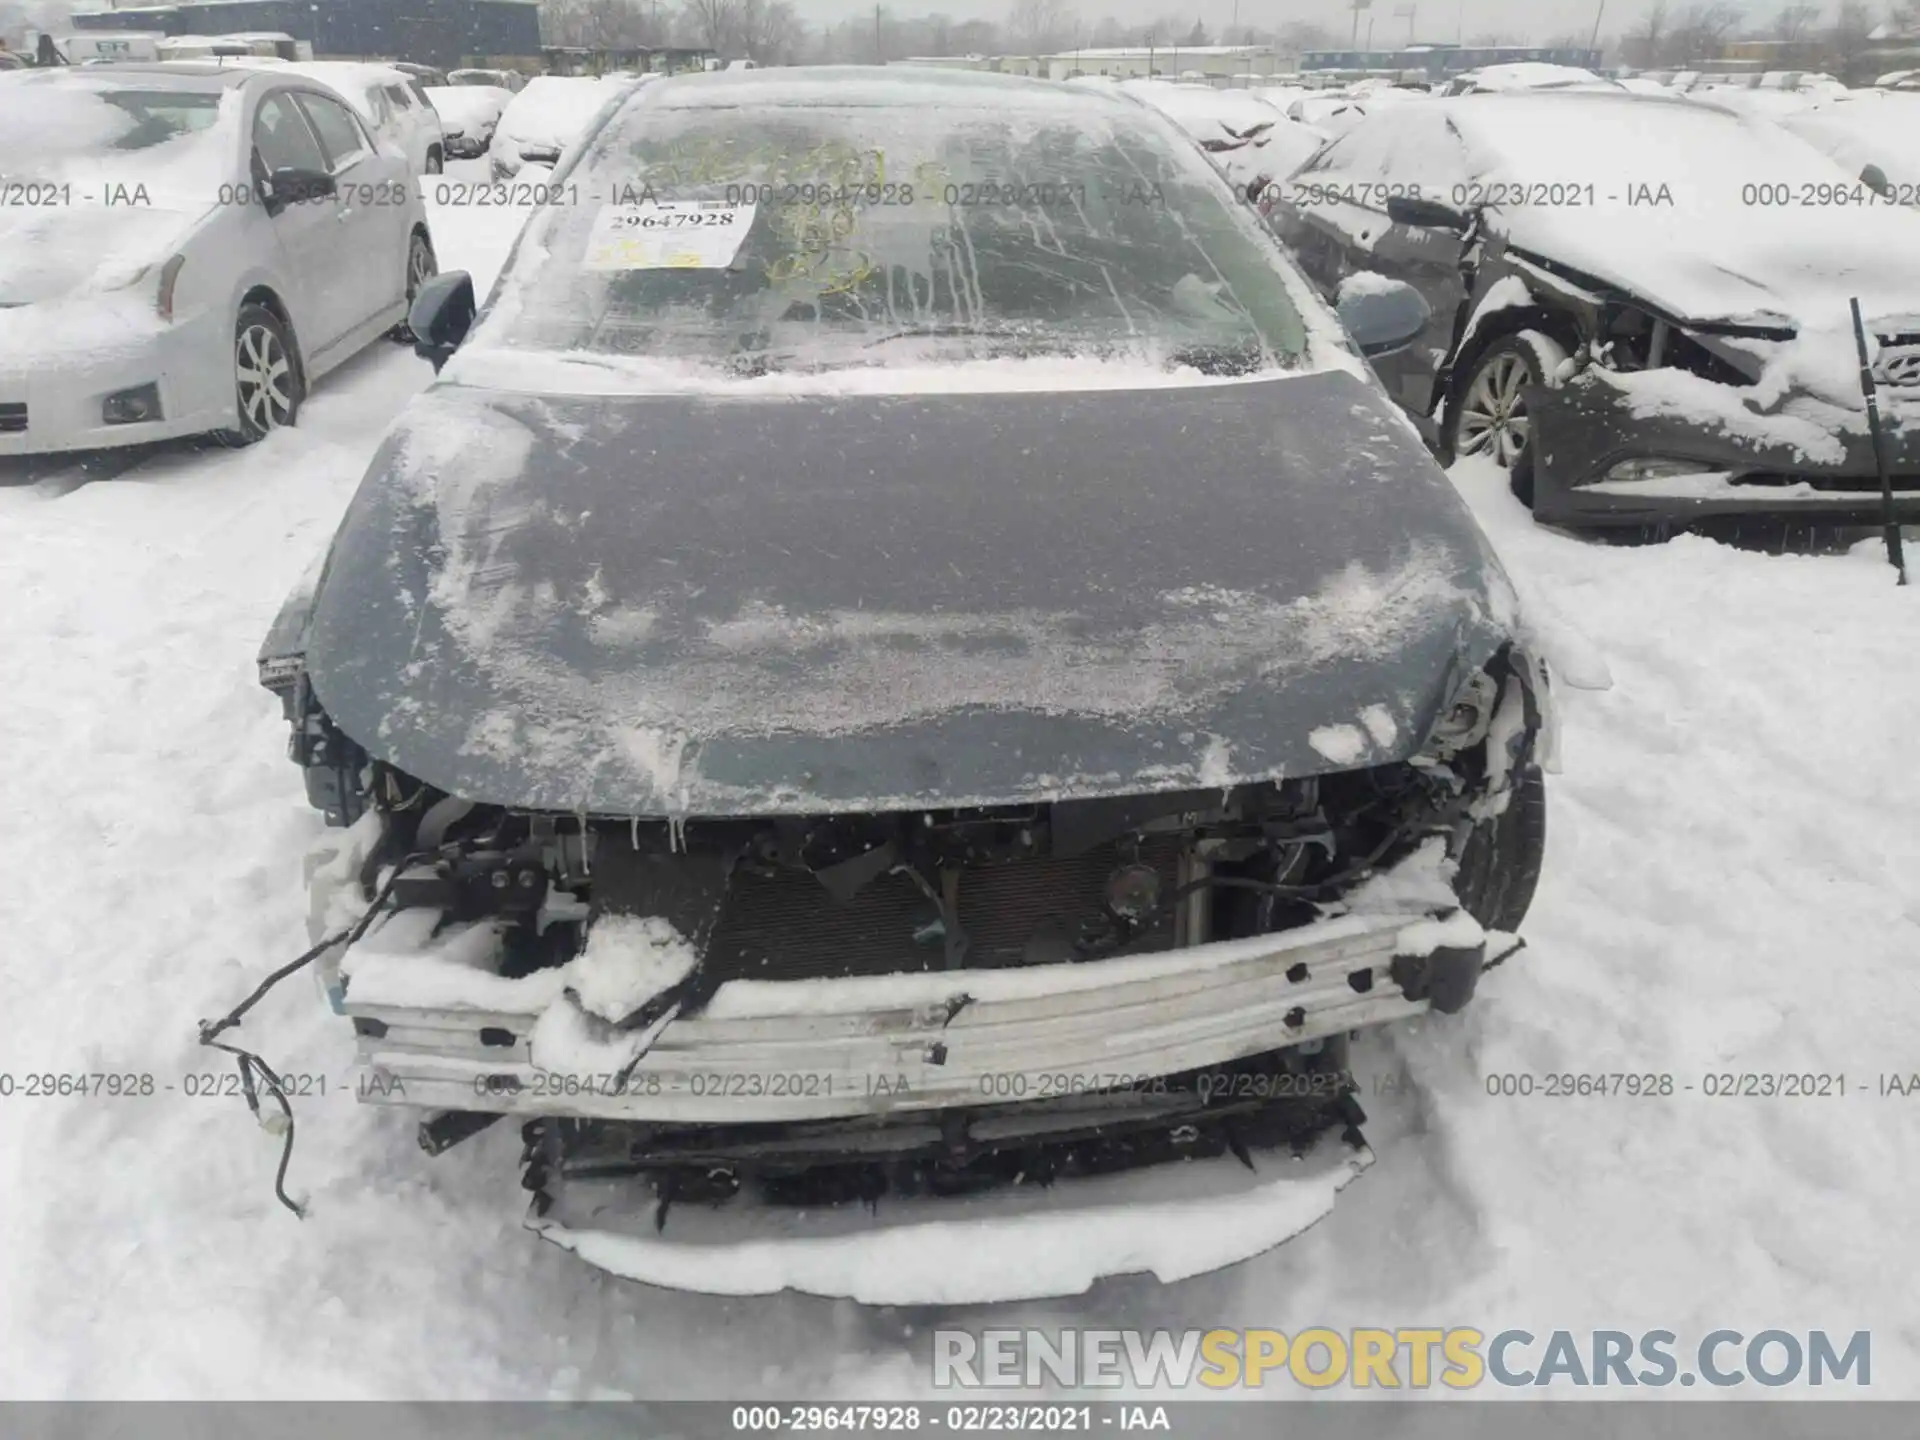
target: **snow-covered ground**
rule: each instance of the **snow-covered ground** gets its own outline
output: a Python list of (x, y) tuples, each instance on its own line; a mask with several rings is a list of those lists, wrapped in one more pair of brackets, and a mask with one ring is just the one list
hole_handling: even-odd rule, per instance
[[(283, 594), (326, 541), (384, 426), (431, 375), (423, 361), (383, 344), (322, 385), (293, 431), (244, 453), (167, 449), (94, 484), (46, 465), (0, 471), (0, 702), (3, 1055), (15, 1094), (0, 1101), (0, 1395), (14, 1397), (890, 1396), (922, 1387), (934, 1323), (1225, 1326), (1471, 1325), (1484, 1329), (1872, 1329), (1876, 1396), (1920, 1396), (1920, 1317), (1911, 1300), (1913, 1195), (1920, 1190), (1920, 1099), (1878, 1098), (1875, 1077), (1920, 1071), (1912, 1019), (1920, 1010), (1920, 587), (1898, 592), (1877, 553), (1776, 557), (1689, 538), (1639, 549), (1597, 545), (1534, 529), (1493, 473), (1464, 466), (1456, 477), (1571, 663), (1611, 673), (1611, 689), (1564, 694), (1564, 772), (1552, 782), (1548, 865), (1521, 956), (1489, 978), (1470, 1010), (1364, 1046), (1357, 1055), (1379, 1161), (1317, 1230), (1253, 1263), (1176, 1286), (1110, 1281), (1080, 1301), (931, 1314), (787, 1296), (730, 1302), (617, 1282), (522, 1231), (517, 1136), (507, 1125), (429, 1160), (401, 1115), (357, 1106), (345, 1091), (352, 1040), (303, 979), (277, 990), (242, 1029), (285, 1073), (326, 1077), (327, 1095), (302, 1101), (290, 1187), (312, 1203), (304, 1223), (278, 1208), (270, 1188), (278, 1147), (233, 1095), (188, 1097), (186, 1076), (226, 1076), (193, 1034), (305, 945), (299, 856), (322, 827), (304, 802), (275, 703), (254, 684), (253, 654)], [(1489, 1075), (1670, 1072), (1684, 1089), (1669, 1099), (1491, 1097)], [(1845, 1072), (1846, 1099), (1706, 1098), (1704, 1076), (1744, 1072)], [(511, 240), (496, 213), (437, 216), (442, 264), (492, 274)], [(148, 1098), (25, 1098), (26, 1075), (152, 1074)]]

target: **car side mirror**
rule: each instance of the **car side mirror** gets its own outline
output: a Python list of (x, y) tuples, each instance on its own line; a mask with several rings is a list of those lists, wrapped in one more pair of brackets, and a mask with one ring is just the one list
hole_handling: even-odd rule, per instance
[(557, 147), (540, 145), (523, 147), (520, 152), (521, 159), (525, 162), (548, 165), (556, 165), (560, 157), (560, 151)]
[(1423, 295), (1411, 285), (1367, 272), (1348, 277), (1341, 287), (1336, 307), (1341, 320), (1364, 356), (1371, 358), (1403, 350), (1423, 332), (1433, 312)]
[(1415, 196), (1395, 195), (1388, 198), (1386, 204), (1388, 218), (1391, 222), (1416, 228), (1448, 230), (1464, 234), (1470, 222), (1465, 214), (1437, 201)]
[(326, 172), (298, 167), (282, 167), (271, 171), (266, 191), (270, 212), (277, 213), (291, 205), (307, 203), (336, 195), (337, 187), (333, 177)]
[(431, 362), (437, 374), (465, 338), (476, 314), (475, 291), (471, 275), (463, 270), (440, 273), (421, 284), (410, 307), (407, 324), (414, 338), (415, 353)]

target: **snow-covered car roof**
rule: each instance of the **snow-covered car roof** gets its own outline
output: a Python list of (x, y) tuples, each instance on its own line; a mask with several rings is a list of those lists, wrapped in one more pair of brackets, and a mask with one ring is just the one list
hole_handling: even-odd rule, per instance
[(419, 83), (413, 76), (387, 65), (369, 62), (339, 61), (286, 61), (268, 57), (241, 56), (228, 58), (224, 63), (229, 67), (252, 68), (271, 68), (276, 74), (300, 76), (343, 96), (370, 125), (378, 119), (366, 97), (368, 91), (391, 85), (411, 87)]
[[(1678, 319), (1791, 327), (1846, 316), (1848, 297), (1858, 294), (1871, 316), (1920, 316), (1920, 218), (1897, 206), (1860, 203), (1858, 178), (1779, 125), (1694, 100), (1589, 91), (1505, 93), (1444, 99), (1374, 115), (1322, 152), (1300, 178), (1418, 183), (1426, 196), (1485, 202), (1493, 225), (1512, 245), (1629, 292)], [(1832, 204), (1799, 203), (1824, 194)]]
[(1616, 84), (1587, 69), (1540, 62), (1512, 62), (1487, 66), (1461, 75), (1453, 82), (1463, 92), (1469, 89), (1476, 93), (1578, 88), (1617, 89)]
[(512, 144), (543, 143), (562, 148), (577, 137), (612, 94), (635, 85), (634, 80), (586, 77), (537, 76), (513, 96), (502, 115), (495, 136)]
[(1810, 108), (1828, 98), (1828, 92), (1813, 90), (1705, 85), (1687, 91), (1687, 99), (1718, 106), (1762, 119), (1780, 119)]
[(1822, 152), (1848, 172), (1859, 176), (1868, 166), (1877, 166), (1897, 191), (1896, 199), (1913, 204), (1915, 187), (1920, 187), (1920, 94), (1887, 90), (1856, 91), (1781, 117), (1778, 123)]
[(1330, 136), (1325, 131), (1287, 117), (1281, 110), (1245, 91), (1145, 80), (1127, 80), (1118, 87), (1122, 92), (1163, 113), (1202, 146), (1242, 194), (1253, 184), (1280, 179), (1305, 163)]
[(1294, 99), (1287, 107), (1287, 115), (1297, 122), (1313, 126), (1329, 134), (1340, 134), (1357, 124), (1369, 114), (1371, 102), (1336, 92), (1308, 94)]

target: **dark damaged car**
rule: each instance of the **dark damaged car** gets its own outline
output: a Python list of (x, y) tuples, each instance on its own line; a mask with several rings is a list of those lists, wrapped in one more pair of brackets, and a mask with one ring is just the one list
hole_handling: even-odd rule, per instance
[(422, 295), (411, 324), (444, 371), (387, 437), (315, 579), (290, 601), (261, 657), (261, 680), (283, 700), (310, 798), (340, 828), (310, 861), (315, 935), (366, 923), (320, 962), (328, 994), (358, 1031), (364, 1099), (420, 1107), (429, 1151), (509, 1115), (523, 1126), (532, 1227), (595, 1262), (641, 1280), (733, 1294), (797, 1288), (885, 1303), (1073, 1293), (1111, 1272), (1179, 1278), (1240, 1260), (1312, 1224), (1371, 1159), (1344, 1055), (1352, 1033), (1466, 1005), (1526, 914), (1542, 860), (1547, 684), (1488, 542), (1362, 359), (1418, 330), (1418, 297), (1383, 289), (1337, 320), (1195, 147), (1146, 108), (1069, 87), (993, 77), (794, 70), (665, 80), (631, 94), (560, 173), (477, 319), (469, 281), (450, 275)]
[(1863, 396), (1850, 301), (1859, 299), (1878, 384), (1896, 512), (1920, 520), (1920, 220), (1874, 175), (1854, 175), (1774, 124), (1694, 101), (1621, 93), (1539, 92), (1477, 95), (1407, 104), (1368, 117), (1263, 196), (1270, 221), (1326, 295), (1361, 293), (1389, 279), (1417, 285), (1434, 309), (1423, 339), (1379, 363), (1382, 379), (1446, 458), (1483, 455), (1508, 471), (1514, 491), (1544, 521), (1590, 525), (1675, 524), (1717, 515), (1769, 515), (1840, 524), (1878, 522), (1883, 500)]

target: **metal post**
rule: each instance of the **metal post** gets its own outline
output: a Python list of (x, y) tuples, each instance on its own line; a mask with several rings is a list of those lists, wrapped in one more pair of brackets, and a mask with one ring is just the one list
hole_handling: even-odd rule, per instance
[(1855, 297), (1850, 303), (1860, 366), (1860, 381), (1866, 405), (1871, 442), (1881, 487), (1884, 534), (1889, 562), (1896, 570), (1900, 587), (1908, 584), (1901, 529), (1896, 519), (1889, 471), (1877, 402), (1877, 386), (1872, 370), (1859, 300)]

